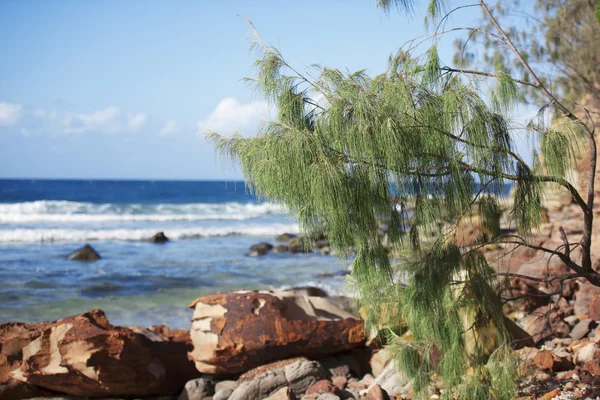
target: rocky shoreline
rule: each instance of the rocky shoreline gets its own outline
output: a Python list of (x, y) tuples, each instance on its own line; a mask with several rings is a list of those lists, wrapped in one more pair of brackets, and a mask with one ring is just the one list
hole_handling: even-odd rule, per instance
[[(395, 368), (390, 352), (366, 334), (362, 321), (352, 299), (328, 296), (322, 289), (309, 287), (282, 291), (240, 291), (205, 295), (191, 302), (193, 312), (191, 330), (173, 330), (163, 325), (146, 328), (113, 326), (100, 309), (56, 321), (30, 324), (11, 322), (0, 325), (0, 400), (15, 400), (32, 398), (78, 399), (82, 398), (199, 400), (282, 399), (326, 400), (349, 399), (414, 399), (415, 395), (411, 381)], [(523, 248), (514, 249), (498, 245), (485, 248), (486, 256), (498, 260), (497, 268), (512, 271), (517, 275), (507, 280), (510, 294), (519, 301), (507, 302), (505, 310), (517, 354), (521, 358), (517, 399), (600, 399), (600, 289), (580, 279), (562, 283), (545, 277), (566, 273), (561, 263), (538, 252)], [(547, 223), (530, 239), (535, 245), (549, 247), (560, 246), (562, 230), (575, 241), (581, 234), (577, 208), (571, 205), (562, 205), (547, 212)], [(321, 249), (329, 247), (325, 240), (309, 242), (291, 235), (283, 235), (275, 241), (287, 243), (287, 249)], [(476, 243), (482, 232), (476, 223), (463, 230), (461, 241)], [(430, 399), (443, 398), (447, 390), (436, 379), (426, 392)], [(277, 250), (277, 246), (262, 242), (247, 255), (260, 256)], [(511, 258), (496, 257), (511, 250)], [(594, 259), (594, 268), (600, 267), (600, 259)]]

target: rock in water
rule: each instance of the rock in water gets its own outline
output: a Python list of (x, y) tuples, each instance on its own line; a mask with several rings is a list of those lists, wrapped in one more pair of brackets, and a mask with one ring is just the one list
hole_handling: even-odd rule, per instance
[(277, 243), (278, 242), (289, 242), (293, 239), (297, 237), (297, 235), (289, 233), (285, 233), (280, 235), (276, 238)]
[(299, 296), (285, 292), (245, 291), (218, 293), (201, 297), (193, 301), (190, 305), (194, 310), (191, 332), (191, 337), (194, 349), (189, 355), (194, 361), (198, 370), (203, 373), (225, 376), (238, 374), (265, 363), (301, 355), (308, 357), (321, 357), (341, 352), (363, 345), (365, 338), (363, 322), (330, 302), (326, 298), (307, 296)]
[(95, 249), (88, 244), (87, 244), (67, 257), (69, 260), (88, 261), (92, 261), (96, 260), (101, 259), (101, 256), (97, 253)]
[(155, 235), (147, 240), (153, 243), (164, 243), (170, 240), (168, 238), (161, 230), (161, 232), (157, 232)]
[(249, 255), (252, 256), (261, 256), (266, 254), (273, 249), (273, 247), (270, 243), (263, 242), (251, 246)]
[[(152, 331), (140, 329), (135, 330), (110, 325), (103, 312), (98, 309), (90, 312), (45, 324), (33, 340), (28, 336), (32, 329), (23, 331), (24, 339), (21, 345), (21, 364), (9, 373), (11, 378), (54, 391), (76, 396), (95, 397), (141, 397), (179, 394), (186, 382), (200, 375), (186, 356), (187, 351), (191, 350), (189, 339), (184, 331), (170, 331), (171, 337), (162, 337), (160, 329)], [(19, 345), (14, 336), (14, 327), (8, 330), (0, 329), (0, 343), (6, 343), (5, 337), (11, 336), (10, 342), (14, 347)]]

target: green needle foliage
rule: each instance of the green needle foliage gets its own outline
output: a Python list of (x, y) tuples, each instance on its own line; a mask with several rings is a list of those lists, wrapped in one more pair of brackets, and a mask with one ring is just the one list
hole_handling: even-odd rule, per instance
[[(521, 97), (516, 84), (506, 71), (496, 71), (496, 82), (487, 93), (467, 77), (446, 73), (434, 45), (421, 59), (402, 51), (390, 59), (389, 68), (382, 74), (370, 77), (365, 71), (347, 72), (319, 66), (302, 73), (289, 64), (278, 50), (257, 38), (253, 45), (257, 53), (256, 77), (248, 81), (279, 110), (275, 121), (267, 121), (258, 136), (249, 139), (238, 135), (227, 138), (212, 132), (206, 133), (222, 153), (239, 162), (250, 190), (259, 197), (284, 204), (299, 220), (302, 230), (315, 238), (324, 232), (341, 256), (354, 255), (351, 278), (363, 305), (368, 331), (383, 331), (401, 369), (414, 379), (416, 391), (425, 390), (435, 372), (444, 380), (447, 398), (476, 399), (509, 399), (513, 395), (516, 372), (516, 363), (499, 298), (492, 288), (496, 278), (480, 247), (457, 244), (457, 226), (470, 218), (479, 218), (485, 229), (488, 242), (499, 237), (500, 208), (495, 200), (509, 180), (515, 182), (514, 217), (523, 236), (540, 224), (542, 182), (557, 179), (538, 175), (514, 153), (507, 113)], [(542, 144), (547, 172), (561, 176), (575, 158), (565, 147), (574, 145), (574, 139), (566, 131), (583, 130), (576, 122), (555, 123)], [(412, 2), (379, 1), (383, 7), (410, 6)], [(380, 228), (382, 220), (387, 225), (385, 236)], [(438, 5), (429, 9), (438, 14)]]

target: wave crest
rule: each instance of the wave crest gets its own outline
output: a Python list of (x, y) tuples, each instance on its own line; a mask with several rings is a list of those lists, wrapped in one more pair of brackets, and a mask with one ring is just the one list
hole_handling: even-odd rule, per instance
[(10, 224), (44, 222), (73, 223), (122, 222), (141, 222), (145, 221), (154, 222), (217, 220), (244, 220), (253, 219), (268, 214), (282, 214), (286, 211), (279, 205), (271, 203), (256, 204), (252, 203), (243, 204), (234, 202), (224, 203), (155, 204), (116, 204), (110, 203), (100, 204), (64, 201), (36, 201), (29, 202), (6, 204), (0, 204), (0, 223)]
[[(25, 243), (48, 242), (71, 242), (104, 241), (112, 240), (119, 241), (132, 241), (145, 240), (156, 233), (156, 229), (99, 229), (95, 230), (73, 229), (12, 229), (8, 230), (0, 230), (0, 243)], [(264, 225), (241, 225), (218, 227), (204, 227), (176, 228), (165, 231), (166, 236), (174, 240), (194, 239), (210, 237), (238, 235), (243, 236), (274, 236), (286, 232), (294, 233), (298, 232), (298, 224), (283, 224), (279, 223)]]

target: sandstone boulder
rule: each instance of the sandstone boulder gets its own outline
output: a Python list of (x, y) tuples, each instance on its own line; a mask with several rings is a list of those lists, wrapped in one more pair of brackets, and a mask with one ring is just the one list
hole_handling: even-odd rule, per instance
[(68, 260), (85, 261), (94, 261), (102, 258), (96, 251), (93, 247), (88, 244), (86, 245), (72, 253), (72, 254), (68, 256)]
[(9, 382), (4, 384), (0, 384), (0, 400), (19, 400), (30, 399), (40, 397), (52, 397), (56, 393), (19, 381), (12, 380)]
[(12, 381), (11, 374), (12, 371), (20, 368), (23, 354), (22, 349), (40, 336), (49, 323), (42, 323), (28, 324), (16, 322), (8, 322), (0, 325), (0, 385), (7, 384)]
[(169, 241), (168, 237), (161, 231), (162, 232), (157, 232), (155, 235), (148, 239), (149, 242), (156, 243), (165, 243)]
[(215, 393), (215, 385), (212, 377), (208, 376), (204, 376), (196, 379), (191, 380), (186, 383), (184, 388), (180, 395), (179, 394), (178, 400), (200, 400), (206, 397), (211, 396)]
[(275, 292), (239, 291), (227, 293), (218, 293), (201, 297), (193, 301), (189, 307), (194, 309), (191, 331), (191, 337), (194, 348), (189, 355), (200, 372), (223, 376), (239, 374), (252, 368), (274, 360), (279, 360), (301, 355), (308, 357), (321, 357), (338, 353), (363, 345), (365, 340), (363, 322), (331, 303), (326, 298), (309, 296), (297, 296), (292, 293)]
[(566, 307), (562, 303), (555, 306), (551, 304), (540, 307), (533, 312), (524, 319), (524, 327), (526, 332), (532, 336), (536, 344), (550, 337), (565, 338), (570, 334), (571, 329), (567, 323), (563, 319), (566, 315), (570, 314), (573, 310), (566, 310)]
[(594, 296), (591, 301), (589, 307), (588, 312), (589, 318), (596, 321), (600, 321), (600, 296)]
[(586, 282), (586, 283), (581, 284), (575, 296), (574, 309), (574, 315), (580, 315), (587, 314), (589, 310), (593, 300), (595, 296), (600, 296), (600, 288)]
[(121, 396), (119, 397), (169, 395), (178, 394), (187, 381), (199, 375), (192, 363), (187, 360), (186, 354), (191, 348), (189, 338), (181, 331), (171, 331), (172, 337), (162, 337), (160, 329), (135, 331), (129, 328), (115, 327), (110, 324), (102, 311), (96, 310), (76, 316), (66, 318), (44, 325), (36, 338), (21, 348), (22, 360), (20, 366), (9, 372), (10, 378), (58, 392), (77, 396), (96, 397)]
[(256, 377), (252, 380), (241, 383), (234, 391), (228, 400), (259, 400), (269, 396), (281, 389), (286, 387), (297, 396), (300, 396), (312, 385), (325, 377), (325, 372), (322, 366), (316, 361), (300, 360), (287, 365), (282, 368), (270, 370)]

